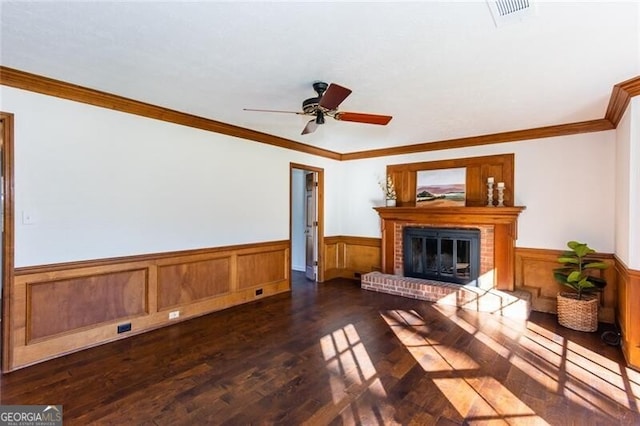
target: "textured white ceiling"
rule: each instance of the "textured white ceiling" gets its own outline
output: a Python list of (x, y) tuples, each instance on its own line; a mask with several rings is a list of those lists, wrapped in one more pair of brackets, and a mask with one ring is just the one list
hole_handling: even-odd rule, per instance
[[(2, 65), (302, 142), (343, 153), (603, 118), (613, 84), (640, 75), (640, 2), (540, 2), (535, 19), (496, 28), (486, 2), (277, 2), (0, 2)], [(310, 84), (318, 80), (338, 83), (354, 91), (342, 104), (340, 110), (394, 115), (392, 122), (386, 127), (329, 120), (313, 134), (301, 136), (300, 132), (310, 117), (288, 114), (245, 112), (243, 107), (300, 111), (302, 100), (315, 95)]]

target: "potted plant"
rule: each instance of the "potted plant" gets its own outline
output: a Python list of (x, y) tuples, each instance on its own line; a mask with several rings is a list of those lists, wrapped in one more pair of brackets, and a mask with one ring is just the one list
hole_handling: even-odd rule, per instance
[(571, 289), (574, 292), (559, 292), (557, 296), (557, 304), (558, 320), (560, 324), (568, 328), (581, 331), (596, 331), (598, 326), (598, 309), (599, 299), (597, 293), (602, 291), (606, 285), (606, 281), (600, 277), (593, 276), (593, 272), (597, 270), (603, 270), (607, 268), (607, 264), (591, 256), (595, 251), (586, 244), (570, 240), (567, 244), (570, 250), (564, 252), (557, 260), (562, 266), (553, 270), (554, 277), (559, 283)]
[(380, 182), (380, 185), (385, 195), (385, 205), (388, 207), (392, 207), (396, 206), (396, 202), (397, 196), (394, 183), (390, 175), (387, 175), (386, 182)]

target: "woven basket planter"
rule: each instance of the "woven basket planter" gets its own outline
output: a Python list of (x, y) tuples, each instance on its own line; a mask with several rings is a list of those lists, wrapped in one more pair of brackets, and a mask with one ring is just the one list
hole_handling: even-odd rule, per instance
[(589, 294), (583, 295), (581, 300), (579, 300), (577, 294), (571, 293), (558, 293), (557, 298), (557, 311), (559, 324), (565, 327), (575, 330), (589, 332), (593, 332), (597, 330), (598, 326), (598, 309), (599, 299), (597, 295), (593, 294)]

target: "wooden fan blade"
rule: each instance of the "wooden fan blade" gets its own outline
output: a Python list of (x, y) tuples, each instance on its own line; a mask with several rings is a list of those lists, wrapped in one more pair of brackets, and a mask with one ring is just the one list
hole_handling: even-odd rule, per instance
[(317, 129), (318, 125), (315, 118), (311, 120), (310, 120), (305, 127), (302, 132), (301, 135), (312, 133)]
[(340, 112), (335, 114), (334, 118), (338, 120), (345, 121), (357, 122), (369, 124), (385, 125), (389, 123), (392, 118), (392, 116), (379, 115), (359, 113), (349, 112)]
[(244, 111), (264, 112), (281, 113), (289, 113), (293, 114), (304, 115), (304, 112), (292, 111), (275, 110), (261, 109), (257, 109), (243, 108)]
[(336, 84), (331, 83), (328, 88), (322, 96), (319, 103), (319, 106), (331, 111), (337, 109), (340, 103), (347, 97), (351, 94), (351, 90)]

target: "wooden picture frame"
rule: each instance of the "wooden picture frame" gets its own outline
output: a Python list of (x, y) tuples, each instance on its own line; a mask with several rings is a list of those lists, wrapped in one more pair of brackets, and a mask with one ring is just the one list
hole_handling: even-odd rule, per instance
[(416, 172), (416, 207), (456, 207), (465, 206), (466, 172), (466, 167), (457, 168), (426, 170), (420, 170)]

